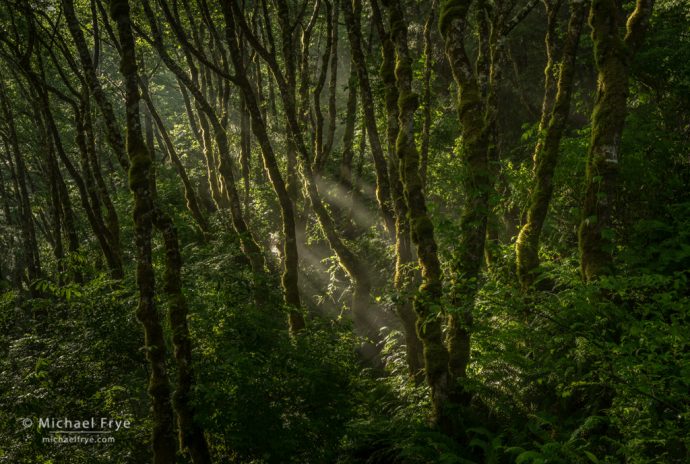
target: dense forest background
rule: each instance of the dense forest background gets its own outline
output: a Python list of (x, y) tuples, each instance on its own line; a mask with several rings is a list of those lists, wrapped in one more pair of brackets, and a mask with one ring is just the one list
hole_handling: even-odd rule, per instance
[[(690, 4), (685, 0), (192, 0), (0, 0), (0, 462), (5, 463), (513, 463), (688, 463), (690, 456)], [(71, 434), (50, 429), (40, 418), (83, 420), (92, 417), (131, 421), (106, 443), (47, 443)]]

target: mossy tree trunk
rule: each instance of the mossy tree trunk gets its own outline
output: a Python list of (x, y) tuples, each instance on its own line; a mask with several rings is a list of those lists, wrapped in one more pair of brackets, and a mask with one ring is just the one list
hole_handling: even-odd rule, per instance
[(129, 162), (126, 157), (125, 146), (120, 133), (117, 121), (112, 107), (98, 79), (95, 66), (87, 44), (82, 31), (81, 25), (74, 8), (74, 0), (62, 0), (63, 11), (65, 15), (65, 20), (76, 47), (86, 82), (102, 114), (105, 125), (107, 139), (115, 154), (121, 166), (126, 170), (129, 166)]
[(121, 46), (121, 58), (120, 69), (125, 81), (126, 99), (127, 152), (130, 166), (129, 175), (129, 184), (134, 196), (134, 210), (133, 214), (137, 255), (137, 283), (139, 294), (137, 317), (144, 327), (146, 352), (149, 363), (149, 393), (151, 397), (153, 409), (153, 460), (155, 464), (169, 464), (175, 461), (176, 449), (173, 413), (170, 400), (170, 388), (165, 365), (165, 341), (159, 315), (154, 303), (155, 287), (155, 279), (152, 261), (152, 237), (153, 217), (155, 212), (151, 184), (151, 176), (152, 160), (143, 140), (139, 117), (139, 100), (137, 68), (133, 37), (131, 31), (129, 5), (127, 0), (110, 0), (111, 17), (117, 24)]
[(591, 118), (592, 134), (588, 153), (585, 184), (586, 189), (579, 232), (581, 271), (584, 280), (589, 281), (613, 271), (613, 232), (612, 225), (616, 188), (620, 159), (621, 141), (627, 109), (628, 81), (631, 62), (634, 54), (641, 44), (652, 12), (654, 0), (637, 0), (636, 7), (627, 20), (625, 37), (621, 37), (619, 30), (622, 13), (618, 2), (611, 0), (593, 0), (589, 18), (594, 46), (594, 56), (598, 74), (598, 85), (595, 103)]
[(412, 90), (412, 65), (408, 47), (407, 30), (401, 3), (397, 0), (387, 0), (383, 3), (388, 7), (390, 18), (390, 32), (395, 51), (395, 76), (398, 95), (398, 132), (396, 140), (396, 153), (400, 161), (401, 177), (410, 220), (412, 239), (416, 247), (418, 260), (422, 275), (422, 283), (414, 300), (413, 307), (417, 315), (416, 327), (423, 346), (426, 379), (431, 391), (432, 411), (432, 419), (435, 424), (445, 427), (447, 402), (449, 395), (449, 354), (443, 342), (443, 336), (441, 311), (442, 275), (438, 257), (433, 225), (427, 211), (420, 170), (420, 156), (416, 146), (414, 116), (419, 103), (418, 97)]
[(194, 376), (192, 358), (192, 347), (187, 320), (188, 314), (188, 306), (182, 290), (181, 272), (182, 268), (182, 261), (176, 228), (170, 217), (159, 208), (154, 201), (153, 224), (161, 232), (166, 255), (164, 281), (163, 287), (168, 299), (168, 318), (172, 333), (172, 339), (174, 347), (174, 357), (177, 370), (175, 389), (172, 395), (172, 405), (177, 417), (178, 437), (180, 448), (183, 454), (190, 454), (193, 464), (206, 464), (211, 462), (210, 454), (203, 430), (194, 420), (194, 410), (191, 397), (194, 385)]
[(315, 166), (318, 173), (322, 170), (328, 158), (331, 154), (335, 139), (335, 135), (337, 119), (337, 104), (336, 100), (337, 94), (338, 74), (338, 58), (339, 26), (340, 0), (334, 0), (333, 5), (331, 33), (331, 42), (329, 62), (330, 72), (329, 80), (328, 109), (328, 123), (325, 140), (323, 146), (322, 155), (320, 160), (315, 160)]
[(102, 169), (96, 145), (96, 140), (91, 113), (91, 102), (89, 90), (86, 88), (82, 88), (81, 106), (81, 122), (84, 133), (86, 145), (86, 166), (89, 167), (85, 171), (91, 175), (98, 200), (105, 207), (104, 220), (112, 245), (113, 252), (121, 257), (120, 221), (109, 191), (102, 174)]
[[(520, 231), (516, 244), (516, 259), (518, 277), (523, 287), (528, 288), (534, 281), (539, 264), (538, 252), (540, 235), (546, 216), (553, 191), (553, 178), (559, 152), (560, 142), (565, 128), (569, 113), (577, 51), (586, 9), (585, 0), (574, 0), (571, 5), (571, 12), (559, 67), (557, 90), (555, 101), (548, 117), (542, 116), (542, 120), (547, 120), (544, 130), (540, 132), (534, 155), (534, 183), (531, 190), (526, 222)], [(553, 65), (550, 54), (545, 73), (548, 77), (550, 67)], [(545, 93), (550, 90), (545, 87)], [(547, 95), (544, 100), (546, 106)]]
[[(151, 226), (153, 225), (161, 232), (166, 253), (164, 284), (164, 290), (168, 298), (170, 323), (177, 371), (176, 387), (172, 397), (172, 406), (176, 414), (180, 448), (183, 454), (189, 454), (195, 464), (211, 463), (210, 454), (203, 431), (194, 420), (194, 409), (191, 403), (191, 394), (194, 382), (191, 341), (187, 322), (188, 308), (182, 289), (181, 274), (182, 262), (176, 229), (170, 217), (156, 204), (155, 191), (155, 180), (151, 174), (153, 157), (143, 139), (139, 118), (139, 86), (141, 82), (137, 69), (134, 40), (132, 35), (128, 1), (111, 0), (111, 15), (116, 22), (121, 44), (121, 70), (126, 86), (127, 149), (131, 164), (129, 175), (130, 185), (135, 197), (135, 230), (139, 254), (137, 278), (140, 288), (140, 304), (138, 315), (145, 327), (147, 343), (156, 339), (156, 345), (149, 349), (149, 354), (155, 353), (159, 364), (152, 367), (150, 389), (154, 404), (154, 462), (168, 462), (170, 451), (169, 446), (175, 442), (170, 436), (172, 429), (169, 398), (164, 398), (169, 392), (164, 363), (165, 354), (159, 318), (153, 302), (154, 278), (151, 262)], [(154, 378), (154, 374), (159, 376), (158, 382)], [(147, 301), (143, 304), (144, 295)]]
[[(259, 289), (265, 270), (265, 264), (262, 252), (243, 216), (241, 200), (235, 183), (228, 137), (224, 127), (215, 110), (200, 88), (196, 86), (176, 61), (172, 59), (163, 42), (163, 37), (155, 15), (151, 8), (149, 0), (144, 0), (142, 4), (145, 14), (152, 29), (153, 43), (160, 58), (168, 68), (186, 88), (191, 94), (213, 129), (214, 141), (217, 146), (219, 157), (217, 168), (222, 181), (222, 191), (227, 198), (233, 226), (239, 237), (244, 253), (249, 260), (257, 287), (256, 296), (261, 299), (261, 293)], [(178, 28), (174, 28), (183, 44), (189, 43), (183, 34)], [(166, 16), (169, 21), (174, 21), (170, 16)]]
[(206, 218), (201, 210), (200, 203), (198, 196), (187, 174), (186, 170), (179, 157), (166, 128), (157, 110), (154, 105), (148, 90), (148, 86), (142, 81), (140, 81), (141, 94), (147, 106), (149, 114), (156, 126), (162, 138), (172, 163), (181, 179), (183, 186), (186, 205), (192, 216), (203, 233), (210, 233), (210, 227)]
[(342, 6), (352, 52), (352, 57), (357, 74), (361, 104), (376, 174), (376, 195), (386, 229), (392, 238), (395, 238), (395, 217), (391, 199), (390, 181), (377, 127), (375, 109), (362, 43), (361, 30), (361, 0), (343, 1)]
[(431, 4), (429, 13), (423, 29), (424, 45), (423, 95), (422, 96), (423, 118), (420, 152), (421, 154), (421, 160), (420, 173), (422, 180), (423, 187), (426, 187), (427, 178), (432, 120), (432, 98), (431, 94), (432, 72), (433, 63), (432, 60), (433, 47), (432, 38), (432, 31), (435, 18), (435, 11), (437, 7), (437, 1), (433, 0)]
[[(465, 377), (470, 354), (470, 333), (474, 300), (478, 285), (479, 271), (483, 260), (491, 184), (489, 153), (491, 138), (490, 129), (485, 120), (487, 110), (480, 85), (489, 79), (486, 75), (477, 76), (466, 52), (464, 43), (467, 30), (467, 16), (471, 0), (446, 0), (441, 3), (439, 18), (439, 26), (444, 42), (445, 50), (458, 90), (458, 110), (463, 140), (461, 162), (465, 168), (463, 191), (465, 201), (461, 215), (459, 243), (454, 253), (452, 264), (451, 301), (454, 307), (449, 316), (448, 342), (452, 380), (459, 401), (466, 403), (469, 399), (463, 388), (458, 386), (458, 380)], [(480, 73), (485, 71), (479, 66)]]
[[(338, 233), (334, 220), (322, 200), (312, 168), (312, 155), (305, 142), (297, 108), (295, 90), (291, 80), (290, 64), (286, 64), (285, 73), (281, 68), (275, 55), (267, 50), (253, 33), (246, 22), (243, 13), (235, 3), (231, 3), (232, 8), (225, 10), (227, 14), (231, 14), (233, 19), (254, 49), (268, 65), (275, 79), (283, 105), (285, 117), (289, 130), (288, 135), (301, 160), (301, 173), (304, 180), (304, 187), (309, 201), (329, 245), (337, 257), (339, 264), (352, 280), (353, 288), (352, 309), (355, 326), (360, 333), (370, 339), (378, 339), (378, 330), (369, 322), (371, 279), (366, 264), (346, 244)], [(286, 42), (292, 43), (291, 34), (283, 28), (283, 40), (282, 48), (289, 57), (291, 48)], [(280, 2), (279, 13), (283, 24), (289, 24), (289, 13), (285, 4)]]
[[(389, 32), (385, 28), (381, 12), (377, 0), (372, 0), (373, 19), (376, 24), (382, 46), (382, 63), (380, 72), (384, 87), (384, 94), (386, 113), (387, 155), (388, 168), (394, 211), (395, 211), (396, 255), (394, 283), (396, 290), (396, 310), (402, 323), (406, 347), (406, 359), (411, 377), (418, 381), (423, 380), (424, 358), (423, 344), (416, 331), (417, 319), (413, 306), (414, 288), (418, 281), (418, 274), (415, 270), (410, 231), (409, 211), (405, 197), (403, 182), (401, 176), (401, 161), (396, 150), (396, 142), (399, 130), (398, 117), (398, 92), (395, 73), (395, 46)], [(423, 161), (419, 171), (422, 178), (422, 189), (424, 188)]]
[(283, 233), (284, 237), (283, 246), (283, 273), (281, 278), (284, 300), (288, 310), (288, 319), (291, 333), (296, 333), (305, 328), (305, 322), (301, 309), (301, 302), (298, 285), (298, 259), (297, 242), (294, 206), (281, 173), (256, 96), (248, 79), (240, 51), (236, 41), (237, 32), (231, 9), (227, 6), (222, 9), (225, 15), (227, 39), (231, 57), (235, 70), (236, 85), (240, 88), (248, 111), (250, 115), (252, 130), (260, 145), (264, 163), (280, 206)]

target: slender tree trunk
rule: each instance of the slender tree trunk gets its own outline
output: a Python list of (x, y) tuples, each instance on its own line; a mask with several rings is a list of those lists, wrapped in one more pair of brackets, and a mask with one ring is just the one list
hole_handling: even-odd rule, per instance
[(116, 22), (122, 49), (120, 69), (125, 82), (126, 94), (127, 152), (131, 166), (129, 173), (129, 184), (134, 196), (134, 222), (137, 257), (137, 283), (139, 290), (139, 301), (137, 311), (137, 317), (144, 327), (147, 358), (149, 362), (149, 391), (153, 407), (153, 463), (158, 464), (169, 464), (175, 462), (176, 447), (174, 434), (173, 413), (170, 401), (170, 388), (165, 365), (165, 341), (161, 324), (154, 300), (155, 286), (152, 259), (152, 221), (155, 210), (151, 188), (151, 172), (152, 160), (143, 140), (139, 118), (139, 100), (136, 58), (130, 20), (129, 5), (127, 0), (110, 0), (111, 17)]
[(305, 327), (305, 322), (301, 310), (301, 303), (298, 285), (298, 257), (294, 207), (278, 165), (257, 100), (247, 76), (239, 49), (235, 41), (236, 33), (234, 20), (230, 8), (225, 6), (224, 10), (227, 32), (227, 39), (231, 56), (236, 72), (237, 84), (243, 94), (246, 106), (252, 119), (252, 130), (260, 145), (265, 167), (267, 171), (280, 205), (284, 239), (283, 253), (283, 268), (282, 281), (284, 300), (288, 310), (290, 331), (295, 334)]
[(210, 228), (208, 222), (202, 212), (197, 194), (188, 176), (185, 168), (180, 159), (161, 118), (157, 111), (149, 94), (148, 89), (144, 82), (140, 82), (142, 97), (146, 103), (148, 111), (156, 126), (163, 140), (172, 162), (182, 182), (187, 207), (200, 229), (205, 233), (210, 233)]
[(429, 15), (425, 23), (423, 32), (424, 40), (424, 60), (423, 83), (423, 96), (422, 100), (423, 114), (423, 120), (420, 153), (421, 151), (420, 170), (420, 174), (422, 181), (423, 189), (426, 185), (429, 157), (429, 150), (432, 119), (431, 83), (432, 73), (432, 44), (431, 35), (434, 22), (436, 6), (436, 0), (433, 0), (430, 9)]
[(391, 237), (395, 239), (395, 217), (391, 200), (390, 183), (387, 170), (387, 166), (381, 145), (377, 127), (375, 109), (362, 44), (360, 19), (361, 15), (361, 0), (355, 0), (352, 2), (344, 0), (342, 5), (354, 62), (357, 74), (363, 113), (369, 137), (369, 142), (375, 167), (377, 184), (376, 195), (383, 217), (385, 226)]
[(174, 347), (174, 355), (177, 372), (176, 388), (172, 395), (172, 405), (176, 413), (179, 432), (178, 437), (181, 449), (184, 453), (189, 452), (194, 464), (206, 464), (211, 462), (210, 454), (203, 430), (194, 420), (194, 409), (191, 403), (191, 399), (194, 383), (194, 377), (192, 359), (192, 348), (187, 320), (188, 308), (182, 289), (181, 275), (182, 261), (177, 232), (171, 219), (154, 202), (153, 223), (162, 234), (166, 255), (166, 269), (164, 277), (164, 290), (167, 295), (169, 304), (169, 321), (172, 332), (172, 339)]
[(245, 216), (249, 220), (250, 215), (251, 189), (250, 177), (251, 157), (251, 134), (250, 117), (245, 100), (244, 96), (240, 96), (240, 163), (244, 194), (244, 210)]
[[(557, 30), (558, 22), (558, 15), (562, 4), (562, 0), (543, 0), (544, 5), (547, 18), (547, 22), (545, 38), (546, 64), (544, 70), (544, 87), (540, 120), (538, 127), (537, 144), (535, 148), (534, 155), (541, 151), (541, 145), (545, 139), (544, 135), (553, 109), (553, 104), (556, 92), (556, 82), (554, 75), (555, 56), (558, 37)], [(533, 167), (536, 171), (536, 160), (533, 156)]]
[(65, 280), (65, 264), (64, 260), (65, 256), (62, 238), (62, 229), (63, 231), (61, 204), (59, 196), (58, 184), (57, 179), (59, 168), (54, 158), (53, 149), (52, 145), (48, 141), (49, 139), (45, 133), (45, 127), (41, 128), (42, 138), (46, 143), (47, 161), (47, 172), (49, 180), (50, 204), (52, 220), (54, 241), (53, 251), (56, 262), (56, 272), (58, 281), (58, 285), (63, 285)]
[[(413, 306), (413, 300), (417, 278), (414, 271), (408, 207), (405, 198), (403, 182), (401, 178), (401, 162), (396, 151), (396, 142), (399, 130), (398, 117), (398, 90), (396, 86), (395, 65), (395, 46), (390, 35), (386, 30), (377, 0), (372, 0), (373, 19), (377, 27), (382, 46), (382, 63), (380, 72), (384, 87), (384, 94), (386, 111), (388, 168), (396, 220), (395, 228), (396, 234), (396, 257), (394, 283), (397, 292), (396, 309), (403, 326), (406, 348), (406, 358), (410, 374), (418, 382), (423, 380), (424, 357), (423, 346), (416, 329), (417, 318)], [(423, 171), (420, 166), (420, 178)]]
[[(247, 224), (242, 214), (241, 202), (232, 171), (232, 159), (230, 153), (230, 146), (226, 132), (213, 108), (203, 93), (189, 78), (179, 65), (169, 55), (162, 40), (161, 32), (158, 28), (156, 18), (151, 8), (148, 0), (144, 0), (142, 4), (149, 23), (153, 31), (154, 45), (161, 59), (184, 85), (194, 98), (213, 128), (214, 136), (220, 157), (218, 168), (222, 181), (222, 187), (229, 200), (229, 206), (233, 226), (239, 237), (244, 253), (249, 259), (257, 284), (264, 272), (264, 259), (260, 249)], [(260, 290), (256, 296), (260, 296)]]
[(340, 6), (340, 0), (334, 0), (333, 6), (332, 31), (330, 61), (329, 95), (328, 106), (328, 129), (326, 133), (326, 138), (323, 151), (324, 155), (320, 163), (317, 162), (318, 170), (322, 170), (329, 156), (331, 155), (335, 139), (337, 112), (336, 95), (337, 97), (338, 67), (339, 20)]
[(26, 262), (30, 292), (33, 297), (36, 293), (31, 284), (42, 275), (40, 259), (36, 237), (27, 181), (27, 170), (21, 153), (14, 120), (14, 116), (10, 107), (4, 83), (0, 83), (0, 101), (7, 131), (7, 137), (3, 136), (8, 154), (12, 156), (18, 189), (17, 194), (19, 202), (19, 216)]
[(538, 253), (539, 239), (553, 191), (553, 178), (559, 152), (560, 143), (566, 124), (569, 113), (578, 44), (585, 15), (585, 1), (573, 1), (560, 67), (555, 102), (548, 118), (548, 124), (543, 135), (543, 141), (538, 142), (534, 155), (535, 165), (535, 178), (531, 193), (526, 223), (522, 228), (516, 242), (516, 254), (518, 278), (523, 287), (529, 287), (534, 281), (539, 263)]
[(318, 176), (329, 154), (325, 152), (324, 141), (324, 119), (323, 112), (321, 108), (321, 95), (326, 82), (328, 68), (332, 53), (333, 43), (333, 30), (337, 28), (337, 11), (331, 5), (329, 1), (325, 1), (326, 11), (325, 17), (326, 23), (326, 43), (324, 52), (322, 56), (321, 67), (312, 96), (313, 100), (313, 108), (315, 124), (314, 143), (314, 155), (313, 170)]
[(83, 34), (80, 23), (76, 15), (74, 7), (74, 0), (62, 0), (63, 10), (68, 28), (75, 44), (83, 70), (85, 79), (96, 102), (101, 111), (105, 125), (107, 138), (117, 157), (121, 166), (126, 170), (129, 166), (129, 162), (126, 157), (125, 147), (119, 129), (113, 109), (99, 82), (93, 60)]
[[(232, 9), (225, 10), (226, 14), (231, 13), (254, 48), (268, 64), (277, 82), (289, 130), (289, 135), (301, 159), (301, 173), (304, 179), (306, 192), (323, 232), (341, 267), (349, 276), (353, 284), (353, 292), (352, 309), (355, 326), (360, 333), (369, 338), (376, 340), (379, 336), (377, 327), (373, 327), (369, 320), (371, 279), (367, 268), (357, 255), (343, 242), (337, 231), (335, 224), (320, 195), (313, 171), (310, 152), (305, 143), (296, 105), (296, 97), (291, 80), (292, 71), (286, 63), (286, 75), (282, 72), (275, 56), (269, 53), (252, 33), (236, 4), (231, 4)], [(292, 50), (285, 42), (291, 42), (290, 34), (283, 27), (283, 50)], [(285, 4), (279, 3), (281, 7), (281, 23), (288, 24), (289, 20)]]

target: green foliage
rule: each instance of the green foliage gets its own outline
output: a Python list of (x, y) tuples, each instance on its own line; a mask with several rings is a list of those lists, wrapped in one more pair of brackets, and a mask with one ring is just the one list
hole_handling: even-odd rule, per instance
[[(124, 463), (145, 461), (148, 454), (147, 444), (150, 424), (147, 415), (148, 405), (144, 389), (146, 375), (139, 346), (143, 343), (139, 336), (129, 336), (141, 333), (130, 309), (135, 304), (130, 291), (120, 289), (103, 276), (77, 289), (73, 286), (59, 287), (45, 280), (36, 285), (50, 296), (15, 306), (16, 299), (6, 293), (0, 307), (3, 351), (0, 366), (0, 434), (3, 443), (0, 460), (15, 463), (55, 462)], [(79, 420), (102, 417), (132, 421), (132, 427), (118, 432), (114, 443), (101, 443), (86, 445), (43, 443), (52, 435), (38, 427), (38, 419), (47, 417)], [(22, 418), (30, 418), (34, 424), (28, 428), (22, 425)]]
[(690, 337), (684, 329), (688, 323), (690, 303), (686, 272), (671, 274), (634, 273), (605, 278), (594, 284), (583, 285), (569, 266), (550, 270), (547, 277), (554, 289), (523, 295), (501, 272), (484, 287), (480, 294), (474, 339), (476, 351), (472, 368), (475, 372), (478, 401), (498, 416), (496, 428), (510, 445), (505, 451), (518, 462), (636, 462), (685, 462), (690, 455), (687, 438), (689, 406), (686, 394), (689, 382), (687, 366), (690, 362)]

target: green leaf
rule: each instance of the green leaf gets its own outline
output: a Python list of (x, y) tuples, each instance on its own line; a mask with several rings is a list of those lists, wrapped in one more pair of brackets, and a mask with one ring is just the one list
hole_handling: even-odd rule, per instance
[(543, 462), (543, 455), (539, 452), (532, 450), (528, 450), (530, 451), (525, 451), (518, 455), (516, 459), (516, 464), (523, 464), (532, 462), (535, 463), (539, 463)]

